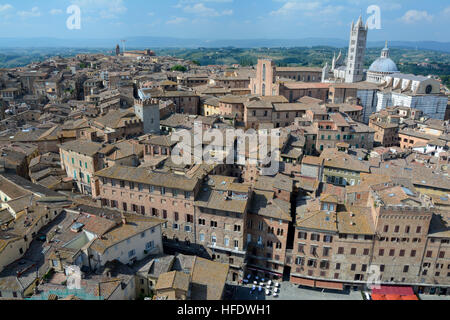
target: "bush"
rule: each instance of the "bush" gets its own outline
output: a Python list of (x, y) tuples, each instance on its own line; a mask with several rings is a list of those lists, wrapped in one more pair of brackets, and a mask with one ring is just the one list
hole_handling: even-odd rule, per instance
[(172, 66), (171, 70), (174, 71), (186, 72), (187, 70), (188, 69), (184, 66), (180, 65), (177, 65), (173, 67)]

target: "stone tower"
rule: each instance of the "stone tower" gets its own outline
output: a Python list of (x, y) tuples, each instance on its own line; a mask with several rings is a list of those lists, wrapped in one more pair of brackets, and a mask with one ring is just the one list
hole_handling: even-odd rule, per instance
[(368, 31), (368, 24), (364, 25), (361, 15), (355, 25), (353, 21), (352, 23), (350, 37), (349, 52), (348, 52), (346, 73), (345, 80), (346, 83), (350, 83), (359, 82), (364, 80), (364, 62), (366, 46)]
[(256, 94), (264, 96), (271, 96), (273, 92), (274, 82), (275, 84), (276, 68), (275, 63), (269, 59), (258, 59), (258, 61), (256, 73), (256, 77), (251, 79), (251, 86), (252, 94)]
[(134, 110), (136, 115), (143, 123), (144, 134), (160, 134), (160, 114), (159, 101), (156, 99), (150, 98), (145, 100), (135, 99), (134, 106)]
[(120, 47), (118, 43), (115, 50), (116, 56), (119, 56), (120, 54)]

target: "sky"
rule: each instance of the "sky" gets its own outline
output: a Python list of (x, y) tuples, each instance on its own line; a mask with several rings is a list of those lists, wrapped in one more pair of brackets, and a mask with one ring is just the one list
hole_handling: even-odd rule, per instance
[[(360, 14), (366, 21), (373, 13), (367, 13), (369, 6), (375, 5), (380, 8), (381, 28), (369, 31), (369, 41), (393, 40), (416, 41), (428, 40), (450, 42), (450, 0), (314, 0), (310, 1), (302, 0), (0, 0), (0, 37), (26, 38), (43, 37), (70, 38), (116, 39), (137, 36), (149, 36), (219, 40), (225, 39), (298, 39), (310, 37), (347, 39), (352, 20), (357, 20)], [(80, 9), (80, 29), (68, 29), (66, 22), (70, 16), (66, 9), (72, 5), (77, 5)]]

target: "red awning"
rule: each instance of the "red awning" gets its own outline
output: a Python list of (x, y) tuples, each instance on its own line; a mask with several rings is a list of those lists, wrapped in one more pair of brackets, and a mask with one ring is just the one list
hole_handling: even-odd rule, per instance
[(373, 290), (372, 288), (372, 294), (394, 295), (407, 296), (415, 295), (414, 294), (414, 290), (410, 287), (404, 287), (386, 286), (382, 286), (378, 289), (374, 288)]
[(393, 294), (387, 294), (386, 296), (385, 294), (386, 300), (393, 300), (397, 301), (398, 300), (402, 300), (402, 296), (401, 295)]
[(416, 295), (412, 295), (410, 296), (402, 296), (401, 299), (404, 300), (419, 300), (419, 299)]
[(341, 290), (341, 292), (344, 288), (343, 287), (343, 283), (334, 282), (322, 281), (316, 281), (315, 284), (316, 287), (326, 289), (337, 290)]
[(295, 284), (311, 287), (315, 287), (315, 281), (310, 279), (300, 278), (296, 278), (298, 277), (291, 276), (290, 281), (291, 282)]
[(371, 295), (372, 299), (373, 300), (377, 301), (382, 300), (386, 300), (386, 299), (385, 295), (379, 294), (373, 294)]

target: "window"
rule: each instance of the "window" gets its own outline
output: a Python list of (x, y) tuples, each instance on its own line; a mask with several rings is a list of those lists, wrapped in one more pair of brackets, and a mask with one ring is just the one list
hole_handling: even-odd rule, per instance
[(368, 255), (369, 255), (370, 250), (366, 248), (366, 249), (363, 250), (363, 255), (367, 256)]
[(409, 266), (407, 265), (405, 265), (403, 269), (403, 272), (406, 273), (409, 271)]
[(385, 224), (383, 232), (387, 233), (389, 229), (389, 227), (390, 226), (386, 225)]
[(302, 239), (306, 240), (307, 238), (307, 233), (305, 232), (299, 232), (298, 235), (298, 239)]
[(147, 243), (146, 246), (146, 250), (150, 250), (150, 249), (154, 248), (154, 241), (151, 241)]
[(400, 226), (395, 226), (394, 231), (396, 233), (398, 233), (400, 228)]
[(321, 261), (319, 266), (321, 270), (322, 269), (327, 269), (325, 270), (329, 269), (329, 262), (325, 260)]
[(300, 253), (304, 253), (304, 251), (305, 245), (300, 243), (298, 245), (298, 252)]
[(432, 251), (427, 251), (426, 256), (427, 258), (431, 258), (432, 256)]
[(236, 232), (240, 232), (241, 230), (241, 226), (239, 225), (235, 225), (234, 228), (235, 233)]
[(416, 250), (412, 250), (411, 253), (412, 254), (409, 256), (414, 257), (416, 256)]
[(401, 249), (403, 250), (400, 250), (399, 256), (402, 257), (406, 256), (405, 255), (405, 250)]
[(224, 244), (227, 248), (229, 246), (230, 242), (229, 238), (225, 238), (224, 240)]
[(128, 252), (128, 257), (131, 258), (135, 256), (136, 254), (135, 250), (134, 249)]
[(206, 224), (206, 220), (204, 219), (199, 219), (199, 225), (201, 225), (205, 226)]
[[(178, 212), (174, 212), (174, 220), (177, 221), (179, 220), (179, 213)], [(165, 211), (164, 209), (163, 212)]]
[(357, 249), (355, 248), (351, 248), (351, 253), (349, 254), (353, 255), (357, 255), (356, 254)]
[(201, 232), (199, 238), (201, 242), (204, 242), (205, 240), (205, 235), (202, 233)]
[(351, 271), (355, 271), (356, 269), (356, 264), (352, 264), (351, 267)]
[(194, 219), (192, 215), (188, 214), (186, 216), (186, 222), (189, 223), (193, 223), (194, 221)]
[(310, 267), (314, 267), (314, 269), (317, 265), (317, 261), (314, 259), (310, 259), (309, 261), (308, 259), (307, 266)]
[(379, 256), (384, 256), (384, 249), (379, 249)]
[(391, 257), (395, 255), (395, 249), (391, 249), (389, 253), (389, 257), (390, 255)]
[(316, 234), (311, 234), (311, 240), (314, 241), (320, 241), (320, 235)]
[(439, 253), (439, 258), (443, 259), (445, 257), (445, 253), (446, 252), (442, 251), (440, 252)]
[(216, 228), (217, 228), (217, 222), (215, 221), (211, 221), (211, 227)]
[(418, 226), (416, 230), (416, 233), (421, 233), (421, 226)]
[(239, 241), (237, 240), (234, 241), (234, 246), (235, 248), (239, 248)]
[(303, 266), (304, 264), (304, 258), (302, 257), (296, 257), (295, 264), (298, 265)]
[(338, 250), (338, 254), (344, 254), (344, 247), (339, 247)]

